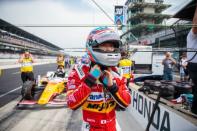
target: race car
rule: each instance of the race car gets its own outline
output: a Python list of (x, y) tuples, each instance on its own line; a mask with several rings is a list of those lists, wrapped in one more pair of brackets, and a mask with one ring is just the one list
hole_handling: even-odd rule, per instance
[(33, 81), (27, 81), (23, 84), (21, 92), (22, 98), (17, 105), (17, 107), (25, 107), (29, 106), (29, 107), (37, 105), (40, 106), (47, 106), (51, 105), (60, 106), (66, 106), (66, 91), (67, 75), (65, 72), (61, 72), (57, 71), (55, 72), (47, 72), (46, 76), (41, 77), (43, 78), (38, 77), (37, 82)]

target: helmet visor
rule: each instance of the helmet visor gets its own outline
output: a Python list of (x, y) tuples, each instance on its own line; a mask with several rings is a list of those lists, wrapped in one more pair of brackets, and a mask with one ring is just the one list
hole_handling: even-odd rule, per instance
[[(100, 45), (94, 46), (92, 47), (93, 51), (104, 53), (120, 53), (120, 48), (119, 48), (121, 44), (121, 41), (114, 40), (116, 41), (106, 41), (102, 43), (98, 44)], [(110, 46), (109, 47), (105, 47), (105, 44), (110, 44)]]

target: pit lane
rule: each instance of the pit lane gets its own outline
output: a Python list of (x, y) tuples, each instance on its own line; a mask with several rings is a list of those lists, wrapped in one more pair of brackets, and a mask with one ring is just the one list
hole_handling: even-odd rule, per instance
[[(81, 109), (73, 111), (66, 107), (54, 107), (36, 108), (32, 108), (16, 109), (16, 105), (21, 98), (20, 93), (20, 88), (22, 82), (20, 77), (20, 73), (16, 73), (19, 71), (19, 68), (15, 68), (13, 69), (7, 69), (3, 71), (3, 75), (0, 78), (0, 82), (2, 83), (0, 87), (0, 97), (1, 95), (0, 102), (0, 131), (20, 131), (18, 130), (32, 131), (81, 131), (82, 119)], [(125, 131), (141, 131), (143, 130), (140, 126), (132, 117), (129, 111), (121, 111), (117, 112), (117, 122), (118, 130)], [(35, 76), (40, 75), (46, 74), (47, 71), (53, 71), (57, 68), (55, 64), (47, 64), (43, 65), (38, 65), (34, 67)], [(7, 92), (8, 94), (1, 96)], [(18, 87), (19, 89), (15, 90)]]
[[(82, 118), (81, 109), (80, 109), (73, 111), (70, 109), (66, 107), (62, 108), (43, 108), (25, 109), (19, 110), (15, 108), (17, 103), (19, 99), (15, 99), (6, 105), (0, 108), (0, 130), (3, 131), (20, 131), (18, 130), (32, 131), (79, 131), (81, 130), (82, 122)], [(133, 118), (129, 112), (127, 111), (119, 111), (121, 112), (117, 112), (117, 124), (119, 128), (118, 131), (143, 131), (143, 130), (139, 125)]]

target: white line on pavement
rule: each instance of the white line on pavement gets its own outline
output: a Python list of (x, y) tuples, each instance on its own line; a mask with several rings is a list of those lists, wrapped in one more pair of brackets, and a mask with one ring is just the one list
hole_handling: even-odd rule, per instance
[(0, 98), (5, 96), (13, 92), (22, 88), (22, 86), (20, 86), (4, 94), (0, 95)]
[(119, 126), (118, 122), (116, 118), (116, 127), (117, 131), (121, 131), (120, 124)]

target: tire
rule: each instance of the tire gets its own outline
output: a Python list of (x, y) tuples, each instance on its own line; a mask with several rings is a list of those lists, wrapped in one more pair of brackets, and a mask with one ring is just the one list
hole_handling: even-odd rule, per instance
[(146, 89), (150, 88), (150, 90), (155, 91), (161, 91), (161, 97), (167, 98), (168, 97), (173, 97), (175, 90), (174, 86), (173, 86), (171, 81), (161, 81), (161, 82), (157, 80), (145, 80), (144, 85), (144, 87), (149, 87), (144, 89)]
[(37, 100), (35, 101), (39, 100), (39, 99), (45, 88), (45, 86), (41, 86), (43, 87), (35, 87), (34, 90), (34, 100)]
[(23, 83), (21, 93), (22, 97), (27, 100), (32, 100), (33, 98), (33, 89), (35, 86), (35, 82), (33, 81), (27, 81)]
[(169, 98), (167, 97), (172, 98), (174, 97), (175, 90), (175, 87), (172, 85), (166, 84), (162, 84), (160, 88), (160, 90), (162, 90), (161, 96), (165, 98)]
[(175, 86), (174, 84), (175, 90), (176, 91), (174, 97), (177, 98), (182, 94), (188, 94), (192, 93), (192, 85), (189, 84), (191, 83), (185, 82), (176, 82)]

